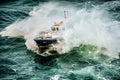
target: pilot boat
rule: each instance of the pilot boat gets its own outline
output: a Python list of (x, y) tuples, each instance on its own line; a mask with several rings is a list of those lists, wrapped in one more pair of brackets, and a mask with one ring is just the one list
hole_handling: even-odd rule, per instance
[[(35, 42), (38, 47), (39, 51), (39, 53), (38, 54), (42, 56), (46, 56), (59, 55), (63, 54), (63, 52), (62, 47), (64, 43), (64, 39), (61, 37), (62, 33), (63, 32), (59, 30), (60, 26), (62, 26), (63, 22), (64, 21), (62, 21), (58, 23), (54, 23), (53, 28), (52, 26), (51, 31), (45, 32), (47, 31), (40, 32), (40, 36), (34, 39)], [(67, 15), (67, 11), (64, 11), (64, 17), (65, 21), (67, 17), (66, 13)]]

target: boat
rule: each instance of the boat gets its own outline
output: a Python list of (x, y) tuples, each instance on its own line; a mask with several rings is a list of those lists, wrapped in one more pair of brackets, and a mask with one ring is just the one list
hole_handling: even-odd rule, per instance
[[(64, 25), (63, 24), (63, 21), (61, 21), (58, 23), (55, 22), (52, 28), (50, 28), (52, 29), (48, 31), (44, 31), (40, 32), (40, 33), (39, 37), (35, 38), (34, 40), (37, 46), (38, 46), (38, 50), (39, 50), (38, 54), (42, 56), (48, 56), (59, 55), (63, 54), (62, 49), (62, 47), (64, 43), (64, 39), (61, 37), (62, 33), (63, 30), (61, 29), (60, 31), (60, 26)], [(66, 13), (67, 15), (67, 11), (64, 11), (64, 17), (65, 21), (67, 17)]]
[(56, 55), (60, 55), (62, 50), (62, 47), (60, 47), (62, 43), (63, 39), (59, 36), (61, 35), (56, 32), (44, 32), (39, 34), (41, 35), (33, 40), (36, 42), (36, 43), (38, 47), (39, 51), (39, 53), (38, 54), (42, 56), (49, 56)]

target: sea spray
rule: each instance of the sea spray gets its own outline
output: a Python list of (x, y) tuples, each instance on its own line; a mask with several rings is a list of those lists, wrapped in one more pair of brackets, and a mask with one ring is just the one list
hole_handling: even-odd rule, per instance
[[(117, 52), (119, 52), (120, 46), (116, 45), (120, 43), (119, 39), (117, 38), (115, 34), (114, 35), (113, 37), (113, 34), (109, 30), (110, 27), (114, 27), (113, 26), (114, 20), (113, 22), (108, 21), (104, 15), (108, 15), (103, 11), (97, 11), (96, 9), (90, 10), (92, 11), (87, 11), (83, 9), (79, 11), (74, 14), (74, 18), (70, 19), (72, 20), (67, 23), (68, 24), (67, 28), (64, 32), (65, 35), (63, 35), (66, 45), (63, 46), (69, 50), (76, 46), (78, 46), (82, 43), (83, 44), (88, 44), (95, 45), (99, 47), (103, 47), (107, 48), (108, 52), (107, 56), (108, 55), (112, 56), (116, 55), (117, 57)], [(119, 22), (117, 22), (114, 26), (119, 26)], [(70, 29), (69, 23), (73, 23), (72, 24)], [(114, 28), (115, 32), (119, 30), (117, 29), (116, 31)]]
[[(111, 1), (107, 1), (107, 2), (103, 0), (95, 1), (92, 0), (93, 4), (81, 2), (81, 0), (76, 3), (72, 4), (71, 0), (65, 0), (71, 2), (67, 4), (63, 2), (62, 4), (58, 2), (59, 3), (40, 2), (42, 5), (36, 7), (32, 5), (37, 2), (34, 1), (36, 0), (17, 0), (13, 3), (14, 2), (10, 2), (10, 3), (5, 0), (5, 4), (2, 4), (3, 8), (2, 7), (2, 11), (0, 7), (1, 16), (0, 17), (0, 22), (3, 24), (0, 24), (0, 30), (1, 30), (6, 27), (1, 33), (0, 40), (0, 74), (0, 80), (9, 80), (7, 79), (16, 80), (22, 80), (58, 80), (120, 80), (120, 59), (109, 60), (111, 58), (105, 55), (110, 54), (116, 56), (115, 52), (119, 51), (119, 42), (120, 36), (119, 32), (120, 28), (120, 21), (119, 23), (120, 17), (120, 9), (119, 11), (120, 2), (119, 0)], [(32, 38), (39, 36), (39, 31), (45, 31), (50, 30), (51, 26), (55, 21), (58, 22), (62, 20), (63, 20), (63, 14), (64, 10), (68, 11), (67, 19), (64, 22), (64, 26), (63, 24), (64, 29), (63, 33), (64, 33), (63, 37), (65, 40), (65, 45), (64, 45), (67, 54), (61, 56), (56, 58), (52, 57), (41, 57), (35, 54), (31, 51), (26, 49), (28, 48), (28, 47), (34, 49), (33, 46), (34, 41)], [(40, 24), (42, 25), (42, 23), (36, 22), (40, 17), (39, 12), (37, 11), (41, 10), (41, 9), (43, 5), (45, 6), (49, 6), (44, 11), (48, 10), (51, 6), (54, 6), (55, 10), (51, 12), (49, 10), (48, 13), (49, 19), (45, 20), (46, 22), (43, 20), (43, 24), (47, 23), (47, 26), (41, 27)], [(98, 40), (95, 38), (97, 42), (94, 42), (94, 35), (98, 35), (99, 34), (94, 32), (100, 32), (100, 36)], [(96, 25), (100, 25), (100, 22), (104, 24), (105, 24), (105, 26), (97, 29)], [(32, 8), (33, 6), (34, 8), (28, 17), (29, 13), (27, 12), (26, 11)], [(91, 27), (91, 25), (88, 21), (93, 22), (92, 26), (93, 28), (89, 27), (89, 24)], [(103, 42), (108, 38), (111, 40), (107, 40), (106, 43), (102, 44), (102, 40)], [(21, 19), (16, 21), (16, 19), (21, 18), (19, 17), (24, 17), (25, 19)], [(86, 22), (86, 25), (81, 26), (81, 22), (85, 24)], [(92, 15), (95, 19), (89, 19)], [(27, 44), (28, 42), (27, 47), (23, 44), (25, 44), (25, 40)], [(108, 45), (106, 44), (111, 44), (110, 43), (115, 45), (106, 46)], [(9, 36), (7, 37), (3, 37), (2, 38), (3, 34), (7, 36)], [(104, 39), (101, 39), (107, 36), (108, 34), (108, 37)], [(15, 21), (13, 24), (9, 24), (14, 21)], [(24, 14), (24, 10), (25, 11), (27, 15)], [(88, 34), (87, 31), (92, 32)], [(80, 25), (79, 28), (81, 29), (78, 29), (78, 25)], [(110, 50), (111, 54), (107, 51)], [(40, 25), (40, 28), (36, 26)], [(75, 35), (77, 34), (81, 35), (79, 36)], [(33, 18), (36, 16), (37, 19)], [(91, 37), (93, 41), (90, 40)], [(10, 37), (10, 36), (13, 38), (7, 38)], [(85, 14), (87, 18), (85, 18)], [(30, 18), (32, 19), (34, 20), (30, 20)], [(56, 15), (61, 14), (58, 16)], [(69, 6), (69, 8), (66, 7)], [(94, 15), (91, 14), (93, 14), (94, 11)], [(72, 41), (73, 39), (74, 43)], [(98, 42), (99, 39), (100, 42)], [(75, 15), (80, 15), (78, 16)], [(97, 21), (95, 20), (98, 19)], [(99, 46), (104, 46), (102, 47)]]
[[(26, 41), (25, 43), (28, 49), (35, 51), (37, 48), (37, 47), (34, 41), (34, 38), (39, 36), (39, 32), (43, 31), (47, 31), (50, 30), (54, 22), (64, 21), (63, 29), (64, 27), (64, 29), (62, 37), (64, 40), (64, 45), (60, 47), (62, 47), (65, 53), (66, 52), (70, 51), (73, 47), (79, 46), (81, 44), (89, 44), (94, 45), (98, 47), (104, 47), (106, 48), (108, 52), (104, 54), (111, 56), (112, 57), (118, 57), (118, 54), (117, 54), (120, 50), (120, 46), (118, 45), (120, 42), (118, 36), (118, 34), (116, 38), (116, 33), (120, 32), (119, 31), (118, 29), (112, 29), (112, 27), (116, 27), (120, 28), (119, 27), (120, 22), (113, 20), (110, 19), (107, 11), (103, 9), (100, 8), (100, 6), (94, 6), (90, 9), (89, 10), (84, 7), (79, 7), (79, 8), (74, 5), (63, 5), (62, 2), (49, 2), (34, 8), (33, 9), (29, 14), (30, 16), (23, 20), (14, 22), (14, 23), (5, 28), (0, 34), (3, 36), (15, 37), (19, 37), (23, 36)], [(64, 10), (68, 10), (68, 17), (65, 21), (63, 15)], [(54, 5), (52, 4), (54, 3)], [(114, 26), (113, 25), (114, 23)]]

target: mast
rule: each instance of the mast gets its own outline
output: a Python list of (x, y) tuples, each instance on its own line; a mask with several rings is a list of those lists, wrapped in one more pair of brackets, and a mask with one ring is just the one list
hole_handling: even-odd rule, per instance
[(64, 11), (64, 15), (65, 21), (67, 19), (67, 15), (68, 11)]

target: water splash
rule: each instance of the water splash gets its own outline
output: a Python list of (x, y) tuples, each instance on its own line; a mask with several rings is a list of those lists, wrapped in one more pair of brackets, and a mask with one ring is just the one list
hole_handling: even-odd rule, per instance
[[(75, 7), (80, 5), (79, 4), (71, 5), (66, 4), (68, 5), (63, 4), (61, 4), (65, 2), (48, 2), (33, 8), (33, 10), (28, 14), (31, 16), (26, 18), (26, 19), (19, 21), (17, 21), (5, 28), (0, 34), (3, 36), (15, 37), (19, 37), (23, 36), (26, 41), (25, 43), (28, 49), (36, 51), (37, 47), (33, 39), (38, 36), (39, 36), (39, 32), (43, 31), (50, 30), (50, 29), (54, 22), (58, 22), (62, 20), (63, 20), (64, 22), (64, 26), (63, 24), (64, 29), (62, 37), (63, 37), (65, 42), (64, 46), (62, 46), (65, 52), (66, 52), (73, 48), (74, 47), (78, 46), (81, 44), (89, 44), (94, 45), (100, 47), (104, 47), (109, 51), (105, 54), (108, 55), (110, 55), (112, 57), (116, 57), (119, 55), (117, 54), (120, 50), (120, 46), (117, 44), (120, 44), (120, 39), (119, 41), (120, 36), (119, 34), (120, 26), (120, 22), (115, 20), (113, 20), (110, 18), (108, 17), (110, 16), (108, 12), (104, 9), (102, 8), (101, 10), (101, 6), (92, 6), (92, 8), (88, 9), (85, 7)], [(64, 21), (63, 12), (65, 10), (69, 10), (69, 12), (67, 20)]]

